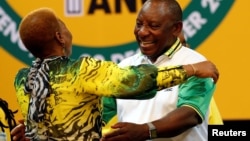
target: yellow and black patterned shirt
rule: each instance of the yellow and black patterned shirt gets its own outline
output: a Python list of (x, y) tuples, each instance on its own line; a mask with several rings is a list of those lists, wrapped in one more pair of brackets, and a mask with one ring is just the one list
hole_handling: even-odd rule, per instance
[[(35, 122), (29, 118), (29, 110), (31, 110), (32, 103), (30, 99), (44, 102), (40, 99), (36, 99), (36, 97), (24, 90), (27, 82), (27, 76), (30, 71), (30, 68), (25, 68), (20, 70), (17, 75), (14, 83), (17, 94), (18, 103), (20, 104), (22, 114), (25, 120), (26, 127), (36, 132), (35, 135), (30, 136), (32, 140), (61, 140), (74, 141), (79, 140), (90, 141), (99, 140), (101, 137), (101, 128), (102, 121), (101, 116), (102, 110), (101, 97), (104, 96), (122, 98), (127, 98), (142, 99), (151, 98), (155, 95), (157, 90), (160, 89), (173, 86), (183, 82), (187, 79), (185, 71), (183, 70), (181, 66), (176, 66), (160, 68), (159, 69), (152, 65), (131, 66), (126, 68), (119, 68), (114, 62), (102, 61), (89, 57), (85, 57), (77, 60), (67, 58), (54, 60), (48, 63), (49, 84), (50, 86), (49, 94), (45, 98), (45, 108), (43, 120), (38, 122)], [(44, 91), (42, 84), (38, 84), (37, 91)], [(43, 107), (37, 107), (38, 109)]]

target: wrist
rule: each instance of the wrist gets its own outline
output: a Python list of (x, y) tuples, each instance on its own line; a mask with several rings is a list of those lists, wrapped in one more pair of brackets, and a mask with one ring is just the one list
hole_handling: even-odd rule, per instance
[(148, 139), (153, 139), (157, 138), (157, 130), (153, 123), (151, 122), (147, 123), (146, 123), (148, 127)]
[(195, 64), (190, 64), (191, 68), (192, 66), (193, 72), (193, 76), (197, 75), (196, 74), (197, 69), (196, 68), (194, 65)]
[(188, 65), (184, 65), (182, 66), (185, 72), (186, 72), (186, 76), (189, 77), (193, 76), (194, 75), (194, 71), (191, 65), (189, 63)]

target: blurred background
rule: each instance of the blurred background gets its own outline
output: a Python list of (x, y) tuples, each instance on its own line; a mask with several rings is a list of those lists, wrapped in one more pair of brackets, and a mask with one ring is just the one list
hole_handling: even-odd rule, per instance
[[(49, 7), (54, 9), (55, 11), (66, 24), (73, 34), (73, 51), (72, 58), (76, 58), (87, 55), (101, 59), (117, 62), (133, 54), (137, 51), (137, 45), (134, 38), (133, 31), (136, 16), (144, 0), (42, 0), (36, 0), (36, 2), (28, 0), (0, 0), (0, 56), (1, 60), (0, 73), (0, 97), (6, 100), (12, 110), (19, 110), (15, 94), (13, 83), (15, 75), (19, 69), (30, 65), (33, 58), (24, 48), (19, 38), (17, 29), (20, 21), (23, 16), (32, 10), (41, 7)], [(249, 110), (250, 106), (250, 93), (248, 89), (250, 86), (249, 66), (250, 56), (248, 51), (250, 51), (248, 41), (250, 30), (250, 12), (246, 12), (250, 5), (250, 1), (244, 0), (226, 0), (222, 1), (204, 0), (178, 0), (182, 7), (184, 12), (184, 31), (187, 41), (191, 47), (201, 53), (218, 66), (220, 72), (220, 76), (214, 96), (224, 121), (235, 121), (250, 120), (250, 114)], [(16, 115), (16, 119), (23, 118), (19, 111)]]

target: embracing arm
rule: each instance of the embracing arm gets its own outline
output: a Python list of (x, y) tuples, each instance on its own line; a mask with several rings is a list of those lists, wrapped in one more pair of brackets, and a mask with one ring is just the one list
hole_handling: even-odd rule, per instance
[[(149, 98), (152, 93), (154, 94), (157, 90), (173, 86), (185, 82), (187, 78), (194, 75), (200, 77), (213, 77), (217, 82), (218, 76), (218, 72), (214, 64), (208, 61), (206, 61), (194, 64), (194, 68), (190, 65), (176, 66), (172, 66), (157, 68), (153, 65), (147, 65), (131, 66), (124, 68), (120, 68), (116, 63), (98, 60), (91, 58), (85, 57), (80, 69), (80, 78), (81, 82), (79, 87), (84, 89), (85, 92), (99, 95), (111, 97), (126, 98), (130, 98), (139, 94), (144, 93), (143, 95), (149, 94)], [(89, 87), (83, 87), (87, 85)]]
[(191, 77), (187, 82), (179, 86), (178, 100), (177, 105), (178, 108), (169, 113), (165, 116), (160, 119), (153, 122), (153, 123), (157, 128), (157, 132), (159, 137), (173, 137), (182, 133), (190, 128), (199, 124), (204, 121), (206, 116), (208, 109), (209, 111), (209, 105), (214, 92), (216, 86), (212, 81), (210, 78), (207, 78), (203, 79), (195, 77)]
[(197, 125), (201, 122), (201, 120), (199, 116), (194, 109), (193, 109), (189, 107), (183, 106), (171, 112), (162, 118), (153, 122), (152, 122), (155, 126), (157, 130), (157, 136), (160, 138), (165, 138), (172, 137), (176, 136), (193, 127)]
[[(188, 107), (183, 106), (171, 112), (162, 118), (152, 122), (156, 128), (157, 130), (157, 137), (160, 138), (164, 138), (173, 137), (177, 135), (198, 124), (199, 122), (199, 117), (197, 113), (192, 109)], [(128, 141), (126, 140), (135, 141), (143, 141), (149, 139), (149, 128), (147, 124), (147, 123), (142, 124), (138, 124), (125, 122), (119, 122), (112, 126), (113, 129), (116, 129), (104, 135), (103, 136), (102, 141)]]
[[(210, 78), (202, 79), (192, 77), (191, 80), (181, 86), (180, 87), (180, 91), (178, 95), (179, 98), (178, 103), (178, 108), (167, 114), (161, 118), (152, 122), (155, 127), (156, 127), (157, 131), (157, 138), (165, 138), (172, 137), (176, 136), (193, 127), (201, 123), (204, 119), (208, 109), (209, 104), (215, 88), (215, 86)], [(137, 124), (124, 122), (120, 122), (111, 127), (114, 129), (118, 129), (104, 135), (102, 141), (113, 141), (117, 140), (122, 141), (124, 140), (137, 141), (149, 139), (149, 128), (147, 123), (141, 124)]]

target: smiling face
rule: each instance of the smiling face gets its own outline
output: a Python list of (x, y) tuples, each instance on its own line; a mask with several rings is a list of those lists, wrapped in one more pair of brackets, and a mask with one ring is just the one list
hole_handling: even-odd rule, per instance
[(135, 36), (140, 48), (141, 52), (145, 55), (153, 62), (168, 49), (169, 49), (176, 40), (178, 35), (180, 34), (182, 28), (182, 24), (181, 20), (176, 20), (178, 16), (174, 16), (172, 8), (173, 7), (169, 8), (169, 3), (163, 3), (163, 1), (150, 1), (145, 3), (140, 11), (136, 20), (136, 23), (134, 31)]

